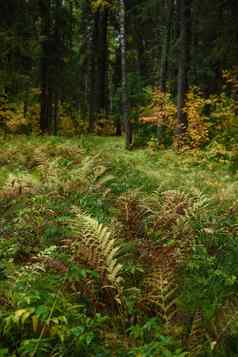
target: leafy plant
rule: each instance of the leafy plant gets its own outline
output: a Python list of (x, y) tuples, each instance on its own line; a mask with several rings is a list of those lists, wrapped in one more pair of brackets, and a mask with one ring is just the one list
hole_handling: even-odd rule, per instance
[(76, 256), (80, 255), (85, 258), (88, 265), (93, 267), (101, 274), (103, 286), (104, 288), (109, 287), (114, 288), (120, 296), (122, 289), (123, 282), (122, 271), (122, 266), (119, 262), (118, 256), (120, 252), (120, 246), (116, 239), (113, 237), (113, 233), (106, 227), (99, 223), (93, 218), (77, 210), (77, 215), (75, 219), (71, 221), (71, 225), (73, 233), (76, 238), (73, 243), (72, 248)]

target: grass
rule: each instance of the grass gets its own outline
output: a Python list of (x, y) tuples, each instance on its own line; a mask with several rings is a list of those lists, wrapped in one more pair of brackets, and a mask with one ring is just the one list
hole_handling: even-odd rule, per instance
[[(99, 137), (93, 136), (69, 139), (58, 137), (22, 137), (0, 139), (0, 318), (0, 355), (7, 356), (79, 355), (84, 356), (185, 356), (185, 350), (195, 357), (194, 346), (204, 349), (203, 356), (213, 353), (208, 342), (201, 342), (194, 336), (191, 321), (201, 310), (207, 330), (204, 335), (210, 334), (219, 347), (215, 348), (214, 356), (235, 356), (236, 346), (232, 339), (237, 333), (233, 318), (227, 318), (227, 311), (220, 311), (222, 305), (229, 304), (229, 312), (236, 316), (236, 301), (238, 272), (237, 217), (238, 173), (227, 159), (210, 157), (208, 151), (192, 151), (179, 154), (171, 150), (153, 151), (147, 149), (125, 150), (122, 138)], [(97, 255), (81, 244), (79, 254), (74, 239), (83, 239), (83, 234), (76, 237), (70, 222), (75, 219), (75, 207), (106, 226), (121, 246), (121, 255), (114, 257), (122, 267), (124, 290), (116, 295), (107, 285), (102, 269), (104, 256)], [(172, 276), (171, 287), (173, 294), (178, 294), (173, 304), (168, 300), (169, 308), (177, 306), (170, 321), (161, 310), (160, 300), (167, 283), (168, 276)], [(232, 330), (219, 332), (220, 324), (226, 325), (228, 320)], [(209, 319), (217, 324), (217, 335), (213, 332)]]

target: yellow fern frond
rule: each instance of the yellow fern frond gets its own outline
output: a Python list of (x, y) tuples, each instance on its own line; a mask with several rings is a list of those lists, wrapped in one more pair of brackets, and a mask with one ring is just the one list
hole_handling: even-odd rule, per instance
[(153, 272), (145, 279), (145, 287), (147, 291), (146, 299), (149, 303), (154, 305), (158, 309), (158, 313), (161, 319), (167, 324), (171, 322), (175, 315), (177, 311), (176, 307), (177, 301), (177, 286), (174, 277), (174, 273), (168, 269), (160, 269)]
[(122, 266), (118, 260), (118, 255), (120, 251), (120, 247), (117, 241), (113, 236), (112, 232), (105, 226), (97, 222), (97, 220), (77, 210), (76, 218), (71, 221), (71, 226), (76, 239), (74, 245), (76, 249), (76, 254), (83, 254), (89, 264), (93, 266), (103, 276), (105, 275), (109, 284), (118, 291), (121, 291), (123, 282), (122, 273)]

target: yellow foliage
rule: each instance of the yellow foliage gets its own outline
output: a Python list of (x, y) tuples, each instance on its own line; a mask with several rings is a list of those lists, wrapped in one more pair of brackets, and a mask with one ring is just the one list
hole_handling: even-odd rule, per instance
[(24, 116), (22, 111), (18, 108), (14, 110), (10, 108), (9, 107), (7, 101), (8, 100), (2, 100), (0, 103), (0, 123), (6, 131), (9, 131), (14, 133), (19, 132), (23, 132), (26, 128), (28, 123), (26, 118)]
[(158, 126), (164, 125), (171, 129), (175, 128), (176, 122), (176, 107), (168, 93), (164, 93), (159, 89), (155, 89), (153, 92), (152, 100), (152, 104), (148, 107), (145, 109), (144, 114), (140, 119), (141, 124), (142, 123), (146, 123), (151, 124)]
[(28, 123), (31, 127), (31, 129), (34, 134), (40, 134), (40, 105), (38, 104), (33, 104), (29, 109), (29, 111), (27, 115), (28, 121)]
[(13, 132), (17, 132), (21, 129), (27, 126), (28, 123), (26, 118), (24, 117), (22, 113), (13, 113), (13, 115), (10, 115), (6, 123), (8, 129)]
[(226, 87), (227, 87), (231, 90), (232, 96), (235, 101), (234, 106), (235, 112), (237, 115), (238, 111), (238, 107), (237, 103), (238, 95), (238, 66), (234, 66), (231, 70), (227, 71), (229, 70), (223, 72), (223, 78), (225, 81)]
[(185, 111), (187, 115), (188, 126), (187, 131), (188, 138), (189, 143), (192, 148), (197, 148), (202, 146), (207, 143), (209, 138), (208, 135), (208, 126), (207, 117), (203, 113), (204, 108), (207, 103), (206, 98), (202, 97), (199, 91), (196, 88), (189, 91), (187, 95), (186, 105), (185, 107)]
[(103, 8), (107, 7), (107, 8), (112, 6), (113, 2), (112, 0), (91, 0), (91, 5), (92, 11), (96, 12), (99, 8)]
[[(238, 110), (235, 98), (238, 98), (238, 69), (235, 73), (226, 72), (224, 76), (226, 80), (232, 88), (233, 96), (228, 96), (222, 92), (220, 95), (212, 95), (208, 98), (204, 97), (197, 87), (191, 89), (187, 94), (186, 103), (184, 108), (187, 118), (187, 130), (185, 135), (179, 137), (174, 135), (174, 146), (184, 150), (189, 149), (197, 149), (205, 145), (213, 138), (218, 138), (218, 141), (227, 142), (231, 141), (231, 132), (237, 131), (237, 118)], [(157, 88), (153, 93), (152, 103), (149, 107), (145, 108), (144, 112), (140, 119), (141, 123), (154, 125), (158, 127), (164, 127), (170, 129), (170, 132), (175, 134), (177, 122), (176, 117), (176, 105), (172, 100), (170, 95), (162, 92)]]
[(236, 111), (235, 102), (232, 98), (228, 97), (223, 93), (219, 96), (215, 96), (215, 95), (210, 97), (210, 102), (214, 108), (213, 107), (212, 115), (213, 121), (211, 124), (213, 130), (218, 132), (227, 129), (232, 128), (237, 126), (237, 117), (235, 111)]
[(114, 134), (115, 130), (113, 122), (110, 118), (106, 118), (102, 115), (100, 115), (97, 120), (96, 123), (96, 133), (97, 135), (110, 136)]
[(58, 130), (60, 134), (68, 136), (73, 136), (73, 135), (86, 133), (88, 124), (87, 121), (78, 120), (78, 118), (76, 118), (69, 114), (69, 111), (63, 106), (65, 105), (60, 105), (58, 109)]
[(75, 131), (76, 129), (74, 124), (72, 118), (65, 113), (64, 112), (60, 114), (59, 130), (64, 134), (70, 136), (75, 134)]

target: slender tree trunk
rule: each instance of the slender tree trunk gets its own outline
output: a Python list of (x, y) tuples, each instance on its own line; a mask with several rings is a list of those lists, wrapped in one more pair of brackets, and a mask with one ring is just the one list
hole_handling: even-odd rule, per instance
[[(94, 19), (91, 12), (90, 4), (89, 2), (84, 4), (81, 9), (82, 13), (82, 18), (80, 22), (79, 33), (82, 37), (79, 49), (80, 53), (87, 54), (81, 58), (80, 63), (78, 77), (79, 94), (75, 101), (76, 107), (82, 117), (86, 117), (90, 118), (90, 113), (92, 112), (91, 107), (92, 106), (90, 92), (92, 88), (92, 79), (91, 81), (93, 60), (91, 52), (92, 52), (92, 40), (94, 28)], [(73, 24), (73, 4), (74, 0), (71, 0), (71, 20)], [(71, 52), (73, 55), (72, 43), (71, 45)], [(73, 39), (73, 32), (71, 36)], [(71, 28), (71, 32), (74, 30)], [(90, 126), (88, 121), (88, 127)]]
[[(111, 93), (112, 91), (111, 96), (119, 89), (121, 81), (122, 76), (121, 75), (121, 48), (119, 47), (117, 48), (115, 62), (113, 68), (112, 76), (111, 81), (112, 86)], [(122, 134), (122, 120), (121, 115), (117, 115), (115, 119), (115, 135), (117, 136), (121, 136)]]
[[(171, 35), (171, 29), (173, 17), (174, 0), (164, 1), (164, 7), (165, 23), (163, 27), (162, 25), (162, 39), (163, 43), (162, 48), (162, 52), (160, 64), (160, 69), (159, 88), (162, 93), (165, 93), (167, 88), (168, 72), (169, 55)], [(158, 143), (159, 145), (164, 142), (163, 141), (164, 131), (164, 127), (163, 123), (160, 123), (157, 128), (157, 135)]]
[[(62, 78), (61, 73), (61, 68), (63, 67), (64, 45), (64, 36), (62, 26), (61, 27), (62, 21), (62, 14), (63, 0), (55, 0), (56, 10), (55, 8), (54, 29), (54, 60), (52, 64), (53, 66), (53, 78), (51, 78), (52, 85), (51, 102), (52, 111), (51, 116), (51, 124), (52, 122), (51, 128), (54, 135), (57, 135), (58, 123), (58, 106), (59, 100), (61, 93), (61, 82)], [(70, 34), (69, 38), (70, 46), (72, 46), (72, 34), (73, 30), (71, 26), (70, 30)], [(70, 15), (72, 16), (73, 9), (73, 5), (70, 1), (70, 11), (71, 11)]]
[(48, 78), (48, 68), (47, 59), (42, 57), (41, 62), (41, 100), (40, 121), (40, 128), (42, 133), (44, 133), (48, 132), (49, 128), (49, 99)]
[(108, 10), (104, 8), (100, 8), (94, 15), (94, 20), (92, 28), (91, 41), (89, 57), (90, 57), (89, 62), (90, 83), (89, 88), (89, 131), (93, 132), (95, 130), (97, 115), (101, 113), (107, 113), (109, 105), (108, 102), (108, 40), (107, 36), (108, 28)]
[(187, 118), (186, 114), (184, 110), (186, 98), (186, 96), (188, 89), (188, 74), (190, 62), (190, 56), (191, 22), (191, 14), (192, 0), (179, 0), (179, 30), (180, 34), (179, 41), (178, 67), (177, 100), (177, 128), (176, 133), (180, 138), (186, 132), (187, 126)]
[(58, 99), (58, 95), (59, 94), (55, 93), (54, 98), (54, 104), (53, 121), (53, 134), (56, 135), (57, 135), (58, 123), (58, 105), (59, 101)]
[(97, 33), (98, 23), (99, 19), (99, 15), (98, 10), (94, 15), (90, 37), (89, 52), (89, 88), (88, 92), (89, 112), (89, 126), (88, 128), (89, 132), (94, 132), (96, 124), (96, 105), (97, 101), (95, 87), (96, 89), (95, 81), (96, 83), (96, 61), (95, 57), (96, 55)]
[(125, 140), (126, 148), (130, 150), (132, 143), (132, 127), (129, 119), (128, 110), (128, 105), (127, 84), (126, 59), (126, 44), (125, 23), (126, 14), (125, 11), (125, 5), (124, 0), (120, 0), (120, 31), (121, 53), (121, 63), (122, 85), (122, 111), (123, 119), (125, 130), (126, 142)]
[(168, 75), (168, 68), (169, 52), (170, 46), (171, 32), (171, 28), (173, 15), (173, 11), (174, 1), (170, 0), (166, 6), (166, 4), (164, 5), (168, 8), (165, 9), (166, 16), (165, 14), (166, 18), (165, 26), (163, 26), (162, 30), (163, 44), (161, 60), (160, 67), (160, 78), (159, 85), (160, 89), (162, 92), (166, 92), (166, 86)]
[(43, 37), (42, 44), (42, 50), (40, 70), (41, 88), (41, 101), (40, 124), (40, 128), (43, 133), (49, 132), (50, 126), (50, 120), (51, 110), (50, 106), (52, 105), (52, 101), (50, 99), (51, 95), (49, 85), (49, 44), (50, 22), (50, 5), (51, 5), (50, 1), (42, 0), (40, 2), (40, 6), (42, 26), (41, 32)]
[(99, 113), (104, 112), (105, 114), (108, 110), (108, 52), (108, 9), (101, 9), (100, 14), (98, 26), (98, 32), (97, 55), (97, 62), (98, 67), (97, 76), (97, 86), (96, 91), (98, 99), (97, 112)]
[(27, 117), (29, 102), (29, 92), (27, 89), (25, 92), (24, 100), (23, 113), (25, 119)]

